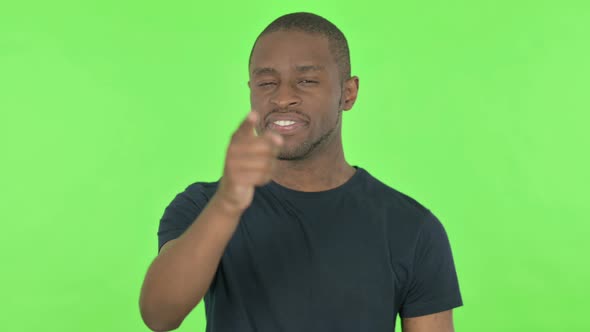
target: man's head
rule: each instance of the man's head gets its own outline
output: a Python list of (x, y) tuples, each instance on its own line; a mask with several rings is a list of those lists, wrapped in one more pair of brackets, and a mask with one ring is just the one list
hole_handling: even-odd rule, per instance
[(285, 143), (278, 159), (285, 160), (299, 160), (309, 158), (313, 153), (326, 149), (341, 149), (341, 111), (351, 109), (356, 99), (358, 88), (358, 77), (350, 77), (350, 65), (348, 45), (345, 37), (337, 27), (322, 17), (308, 13), (295, 13), (283, 16), (272, 22), (258, 37), (252, 50), (249, 63), (251, 107), (260, 114), (261, 120), (256, 129), (260, 134), (267, 130), (272, 130), (282, 134)]
[[(278, 18), (268, 25), (261, 33), (256, 40), (255, 45), (261, 37), (273, 32), (282, 31), (297, 31), (324, 37), (328, 39), (330, 51), (334, 59), (338, 65), (342, 80), (349, 79), (351, 74), (350, 57), (348, 43), (344, 35), (339, 28), (329, 21), (322, 17), (311, 13), (300, 12), (285, 15)], [(250, 57), (249, 62), (251, 65), (253, 48)]]

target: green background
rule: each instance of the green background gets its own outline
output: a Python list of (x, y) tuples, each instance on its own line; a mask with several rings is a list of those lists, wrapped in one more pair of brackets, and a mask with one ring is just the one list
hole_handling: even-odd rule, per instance
[[(5, 331), (147, 331), (139, 316), (138, 295), (147, 267), (157, 253), (157, 225), (166, 205), (191, 182), (218, 180), (229, 136), (248, 111), (247, 60), (255, 36), (274, 18), (292, 11), (311, 11), (327, 17), (342, 29), (350, 42), (353, 74), (360, 76), (360, 98), (352, 111), (345, 113), (343, 135), (347, 160), (429, 207), (444, 223), (452, 244), (465, 306), (455, 311), (456, 331), (588, 331), (590, 228), (588, 221), (590, 74), (590, 3), (586, 1), (358, 1), (267, 1), (245, 2), (153, 1), (3, 1), (0, 5), (0, 123), (2, 254), (0, 327)], [(203, 308), (200, 304), (184, 322), (179, 331), (205, 331)]]

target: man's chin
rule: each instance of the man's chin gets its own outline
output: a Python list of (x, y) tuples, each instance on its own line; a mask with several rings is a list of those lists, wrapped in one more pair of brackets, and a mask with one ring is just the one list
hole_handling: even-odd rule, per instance
[(276, 159), (283, 161), (299, 161), (304, 159), (306, 159), (300, 156), (280, 156)]
[(285, 151), (284, 150), (279, 153), (277, 159), (287, 161), (296, 161), (305, 159), (308, 154), (309, 151), (299, 151), (297, 150)]

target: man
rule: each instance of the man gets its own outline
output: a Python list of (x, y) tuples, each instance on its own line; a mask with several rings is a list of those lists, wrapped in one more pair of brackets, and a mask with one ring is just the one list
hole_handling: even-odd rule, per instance
[(430, 211), (411, 198), (381, 183), (361, 167), (348, 165), (344, 156), (341, 136), (342, 112), (352, 109), (357, 97), (359, 78), (350, 76), (349, 52), (345, 37), (334, 25), (323, 18), (309, 13), (295, 13), (278, 18), (265, 29), (255, 42), (249, 62), (251, 106), (253, 110), (234, 133), (227, 151), (223, 175), (218, 182), (195, 182), (177, 195), (166, 209), (159, 227), (159, 254), (148, 270), (141, 293), (140, 306), (143, 320), (154, 332), (176, 329), (193, 308), (204, 298), (208, 331), (394, 331), (396, 315), (401, 315), (403, 332), (453, 331), (451, 310), (462, 303), (450, 246), (443, 226)]

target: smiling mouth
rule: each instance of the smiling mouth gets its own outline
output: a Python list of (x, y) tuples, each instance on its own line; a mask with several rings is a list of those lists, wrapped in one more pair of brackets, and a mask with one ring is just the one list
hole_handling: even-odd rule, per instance
[(306, 123), (302, 122), (287, 120), (277, 120), (269, 123), (267, 127), (272, 130), (278, 133), (285, 135), (294, 134), (302, 130), (306, 127)]

